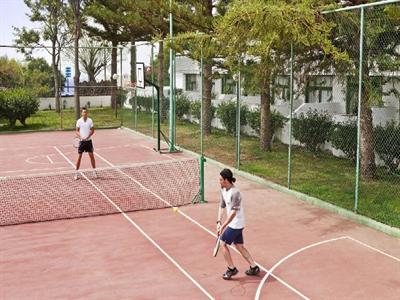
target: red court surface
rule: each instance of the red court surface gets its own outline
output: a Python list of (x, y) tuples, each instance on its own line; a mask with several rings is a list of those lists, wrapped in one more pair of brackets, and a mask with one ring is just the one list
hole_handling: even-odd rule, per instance
[[(209, 203), (183, 206), (176, 212), (169, 208), (83, 218), (0, 227), (0, 299), (400, 299), (400, 240), (343, 218), (279, 192), (239, 177), (237, 182), (244, 199), (247, 225), (244, 234), (246, 247), (264, 271), (258, 277), (248, 277), (243, 272), (249, 267), (236, 252), (232, 251), (239, 273), (228, 282), (220, 278), (226, 267), (221, 253), (215, 258), (211, 255), (215, 240), (214, 232), (219, 199), (218, 166), (206, 164), (206, 197)], [(74, 170), (71, 164), (76, 158), (76, 151), (72, 146), (72, 132), (49, 132), (0, 136), (0, 176), (9, 176)], [(97, 163), (101, 167), (184, 158), (187, 154), (158, 154), (152, 150), (155, 142), (126, 130), (98, 130), (94, 139)], [(83, 159), (83, 168), (90, 167), (86, 154)]]

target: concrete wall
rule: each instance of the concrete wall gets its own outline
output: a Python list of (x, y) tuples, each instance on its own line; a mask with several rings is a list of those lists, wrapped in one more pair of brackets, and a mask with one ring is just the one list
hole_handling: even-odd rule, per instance
[[(90, 107), (110, 107), (111, 105), (111, 96), (107, 95), (105, 96), (82, 96), (80, 97), (80, 101), (81, 107), (86, 106), (88, 106), (88, 102), (90, 102)], [(55, 109), (55, 98), (53, 97), (47, 97), (45, 98), (39, 98), (40, 102), (39, 110), (45, 110), (50, 108), (51, 106), (51, 109)], [(62, 102), (64, 108), (74, 108), (74, 97), (62, 97), (61, 100), (61, 104)]]

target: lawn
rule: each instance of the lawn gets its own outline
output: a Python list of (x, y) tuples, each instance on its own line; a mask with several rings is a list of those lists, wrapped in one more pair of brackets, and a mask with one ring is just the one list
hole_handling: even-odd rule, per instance
[[(73, 109), (67, 109), (62, 111), (61, 115), (52, 110), (39, 111), (26, 120), (27, 126), (25, 127), (18, 121), (13, 131), (30, 130), (47, 130), (70, 129), (75, 129), (75, 114)], [(110, 108), (91, 108), (88, 115), (94, 120), (96, 128), (119, 127), (121, 124), (120, 116), (115, 117), (114, 111)], [(6, 120), (0, 119), (0, 132), (10, 131), (11, 129), (7, 125)]]

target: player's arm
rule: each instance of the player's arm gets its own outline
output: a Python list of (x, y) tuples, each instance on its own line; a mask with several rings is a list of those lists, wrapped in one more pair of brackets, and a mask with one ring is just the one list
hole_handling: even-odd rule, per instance
[(77, 138), (81, 138), (80, 133), (80, 128), (78, 124), (76, 126), (76, 132), (75, 130), (76, 136)]
[(225, 221), (222, 225), (220, 231), (221, 234), (226, 228), (229, 224), (234, 218), (236, 215), (236, 210), (234, 209), (233, 208)]
[(226, 206), (225, 202), (221, 194), (221, 199), (220, 204), (218, 209), (217, 224), (217, 235), (219, 235), (221, 229), (222, 219), (223, 210)]
[(89, 136), (85, 139), (88, 139), (93, 135), (95, 131), (94, 127), (93, 125), (90, 129), (90, 131)]

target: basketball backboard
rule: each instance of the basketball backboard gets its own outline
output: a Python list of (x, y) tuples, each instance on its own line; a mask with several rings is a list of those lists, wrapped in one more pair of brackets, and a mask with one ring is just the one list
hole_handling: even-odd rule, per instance
[(136, 65), (136, 87), (144, 89), (145, 87), (145, 67), (144, 63), (140, 62), (137, 62)]

